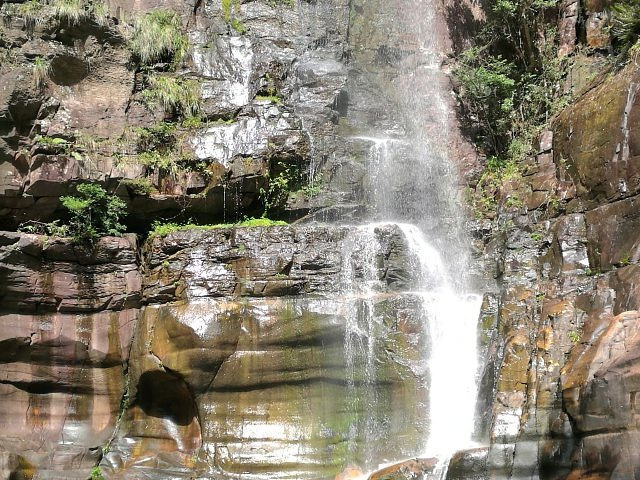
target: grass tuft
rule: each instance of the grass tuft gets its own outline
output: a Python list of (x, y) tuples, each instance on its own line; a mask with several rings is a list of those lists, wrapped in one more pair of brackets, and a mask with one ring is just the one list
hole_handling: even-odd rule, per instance
[(178, 14), (172, 10), (164, 9), (156, 9), (146, 14), (136, 22), (134, 33), (130, 43), (130, 47), (134, 55), (142, 64), (149, 65), (159, 62), (166, 61), (177, 63), (184, 57), (188, 48), (188, 40), (181, 30), (182, 26)]
[(165, 75), (154, 75), (149, 78), (150, 84), (150, 88), (144, 91), (142, 95), (143, 101), (148, 104), (156, 102), (161, 105), (165, 112), (172, 114), (179, 115), (186, 118), (191, 117), (196, 117), (200, 110), (200, 86), (197, 81), (188, 79), (180, 79)]
[(89, 7), (84, 0), (54, 0), (50, 3), (53, 8), (54, 14), (60, 21), (65, 21), (70, 25), (75, 25), (90, 17)]
[(32, 70), (34, 82), (36, 87), (40, 89), (44, 87), (49, 77), (51, 67), (49, 61), (38, 56), (34, 60)]

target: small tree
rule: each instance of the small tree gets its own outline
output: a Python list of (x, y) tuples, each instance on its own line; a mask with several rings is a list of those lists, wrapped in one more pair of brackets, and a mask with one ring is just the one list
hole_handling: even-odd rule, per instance
[(125, 230), (125, 226), (120, 223), (120, 218), (126, 214), (126, 205), (121, 199), (114, 195), (108, 194), (106, 190), (98, 185), (86, 183), (77, 186), (77, 195), (61, 197), (62, 204), (72, 216), (69, 222), (69, 232), (77, 242), (93, 244), (98, 237), (104, 235), (121, 235)]

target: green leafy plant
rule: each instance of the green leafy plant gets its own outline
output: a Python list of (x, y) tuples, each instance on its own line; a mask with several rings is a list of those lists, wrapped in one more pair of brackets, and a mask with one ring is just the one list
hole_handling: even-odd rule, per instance
[(266, 101), (277, 104), (281, 104), (281, 100), (278, 96), (274, 95), (256, 95), (255, 100), (258, 101)]
[(467, 120), (465, 127), (473, 135), (476, 142), (487, 154), (519, 161), (530, 153), (532, 141), (541, 129), (559, 109), (566, 105), (568, 93), (563, 90), (563, 79), (566, 74), (566, 61), (557, 55), (557, 32), (553, 23), (547, 20), (548, 14), (557, 2), (550, 0), (489, 0), (486, 25), (474, 40), (475, 46), (461, 53), (455, 74), (459, 84), (458, 93)]
[(626, 53), (631, 47), (635, 45), (640, 37), (640, 0), (628, 0), (616, 2), (611, 6), (611, 33), (615, 41), (618, 48)]
[(86, 183), (76, 186), (77, 194), (75, 195), (61, 197), (62, 206), (70, 213), (69, 231), (76, 242), (93, 244), (100, 235), (120, 235), (125, 231), (125, 227), (120, 223), (120, 219), (126, 214), (126, 206), (124, 202), (114, 195), (109, 194), (104, 188), (95, 184)]
[(575, 344), (579, 342), (581, 338), (583, 333), (582, 329), (576, 329), (578, 330), (573, 330), (568, 332), (568, 336), (570, 341)]
[(270, 6), (275, 7), (280, 5), (284, 5), (289, 7), (293, 7), (294, 5), (294, 0), (268, 0), (268, 2), (267, 2)]
[(147, 151), (140, 153), (137, 157), (138, 161), (144, 165), (151, 168), (171, 172), (175, 172), (177, 169), (177, 165), (170, 153), (157, 151)]
[(48, 80), (51, 67), (49, 61), (39, 56), (34, 59), (32, 70), (34, 82), (37, 88), (43, 88)]
[(149, 179), (145, 177), (146, 178), (125, 179), (121, 182), (128, 190), (132, 195), (148, 196), (156, 191), (155, 187), (153, 185)]
[(221, 4), (223, 20), (235, 31), (241, 34), (246, 33), (246, 27), (243, 23), (236, 15), (240, 15), (240, 4), (239, 0), (222, 0)]
[(301, 188), (304, 195), (311, 198), (317, 196), (321, 192), (323, 184), (323, 178), (322, 174), (318, 174), (311, 182)]
[(182, 127), (189, 129), (195, 129), (202, 128), (207, 126), (207, 121), (203, 120), (201, 116), (197, 115), (195, 116), (187, 116), (182, 122)]
[(137, 135), (138, 150), (150, 150), (158, 148), (165, 148), (176, 143), (176, 137), (175, 137), (177, 126), (175, 123), (167, 122), (160, 122), (160, 123), (147, 127), (139, 127), (134, 130), (135, 135)]
[(200, 110), (200, 86), (197, 81), (189, 79), (181, 79), (165, 75), (153, 75), (149, 78), (150, 88), (146, 89), (142, 94), (143, 101), (148, 104), (158, 103), (168, 114), (177, 115), (184, 117), (192, 117), (197, 116)]
[(266, 188), (261, 188), (259, 192), (264, 206), (265, 215), (271, 214), (276, 210), (284, 205), (290, 193), (301, 189), (303, 182), (301, 166), (297, 163), (291, 163), (283, 161), (276, 161), (271, 164), (269, 175), (269, 182)]
[(108, 7), (103, 1), (97, 1), (92, 4), (92, 14), (95, 21), (99, 26), (105, 27), (109, 25), (110, 12)]
[(629, 252), (625, 252), (622, 256), (619, 261), (619, 265), (622, 266), (628, 266), (631, 262), (631, 253)]
[(41, 147), (47, 150), (51, 150), (56, 152), (68, 150), (72, 144), (68, 140), (58, 137), (45, 136), (37, 135), (34, 140), (37, 146)]
[(134, 57), (141, 63), (145, 65), (151, 65), (155, 63), (164, 61), (176, 64), (184, 57), (188, 49), (188, 39), (182, 32), (182, 26), (178, 13), (167, 9), (156, 9), (146, 14), (136, 22), (134, 32), (129, 45)]
[(26, 233), (58, 237), (64, 237), (69, 235), (69, 228), (65, 225), (60, 225), (60, 221), (58, 220), (46, 223), (32, 220), (21, 224), (18, 228), (18, 231)]
[(105, 480), (104, 476), (102, 474), (101, 470), (99, 466), (93, 467), (90, 473), (90, 480)]
[(61, 21), (67, 22), (70, 25), (76, 25), (81, 21), (89, 18), (90, 14), (89, 7), (85, 1), (86, 0), (51, 0), (51, 4), (55, 16)]

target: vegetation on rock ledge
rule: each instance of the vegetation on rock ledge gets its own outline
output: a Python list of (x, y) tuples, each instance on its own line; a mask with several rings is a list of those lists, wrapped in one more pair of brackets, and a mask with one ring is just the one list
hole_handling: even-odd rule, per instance
[(263, 218), (250, 218), (236, 223), (208, 224), (204, 225), (191, 223), (180, 224), (171, 222), (164, 223), (155, 221), (149, 234), (149, 239), (158, 236), (162, 237), (174, 232), (192, 230), (209, 230), (229, 228), (258, 227), (287, 226), (287, 222), (261, 217)]
[(181, 30), (182, 26), (180, 19), (176, 12), (166, 9), (156, 9), (146, 14), (136, 22), (134, 33), (130, 42), (130, 48), (136, 58), (144, 65), (148, 65), (158, 62), (167, 61), (174, 64), (180, 61), (187, 51), (188, 45), (188, 40)]

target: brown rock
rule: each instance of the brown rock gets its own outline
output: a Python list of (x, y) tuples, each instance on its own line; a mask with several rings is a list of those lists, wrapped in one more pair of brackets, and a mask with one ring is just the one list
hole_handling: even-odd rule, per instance
[(558, 56), (563, 57), (569, 55), (575, 50), (577, 33), (576, 28), (580, 4), (579, 0), (563, 0), (560, 5), (560, 14), (558, 22), (559, 43), (558, 52)]
[(432, 471), (438, 463), (438, 459), (434, 458), (414, 458), (382, 469), (371, 474), (368, 478), (368, 480), (409, 480), (423, 477)]
[(560, 114), (554, 124), (554, 160), (562, 174), (565, 170), (576, 186), (578, 196), (593, 205), (626, 197), (640, 192), (640, 140), (637, 128), (640, 111), (636, 106), (640, 100), (637, 86), (640, 81), (640, 74), (635, 67), (629, 66), (618, 74), (589, 91)]
[(103, 310), (119, 310), (138, 307), (140, 303), (141, 279), (137, 263), (135, 237), (104, 237), (93, 247), (75, 246), (70, 239), (50, 239), (33, 235), (4, 232), (0, 236), (0, 297), (3, 311), (40, 312), (56, 311), (65, 312), (87, 312)]
[(572, 418), (581, 442), (576, 449), (580, 461), (574, 473), (577, 479), (580, 472), (610, 472), (611, 478), (634, 478), (640, 464), (640, 454), (636, 447), (640, 439), (636, 400), (636, 393), (640, 386), (640, 316), (637, 311), (629, 311), (614, 317), (604, 316), (587, 324), (579, 348), (574, 349), (569, 360), (563, 369), (562, 380), (563, 398), (566, 410)]
[(341, 473), (336, 476), (334, 480), (356, 480), (361, 478), (365, 474), (359, 467), (355, 466), (347, 466)]
[(21, 474), (30, 469), (63, 471), (71, 466), (86, 477), (99, 458), (101, 448), (107, 444), (113, 432), (125, 387), (124, 366), (126, 362), (137, 315), (134, 309), (118, 312), (107, 312), (85, 315), (24, 315), (12, 314), (0, 315), (0, 393), (3, 399), (0, 411), (0, 451), (23, 457), (24, 463), (11, 468), (11, 462), (0, 464), (4, 478), (30, 478), (11, 476), (4, 468), (19, 469)]
[(589, 242), (589, 256), (594, 266), (602, 270), (608, 270), (614, 265), (624, 265), (637, 262), (640, 258), (640, 218), (637, 213), (640, 206), (640, 197), (637, 196), (599, 207), (586, 213), (587, 235)]

